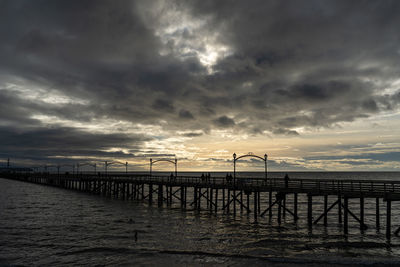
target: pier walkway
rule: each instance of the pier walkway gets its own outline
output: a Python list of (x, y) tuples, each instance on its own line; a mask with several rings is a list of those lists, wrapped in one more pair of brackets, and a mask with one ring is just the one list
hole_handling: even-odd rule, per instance
[[(359, 224), (361, 232), (366, 229), (364, 207), (365, 199), (372, 199), (376, 202), (375, 215), (375, 229), (380, 229), (381, 216), (380, 209), (383, 202), (386, 206), (386, 238), (391, 239), (392, 201), (400, 201), (400, 181), (364, 180), (295, 179), (271, 178), (239, 178), (233, 179), (217, 177), (161, 176), (138, 174), (105, 173), (91, 174), (69, 174), (35, 173), (30, 172), (20, 173), (13, 173), (2, 173), (0, 177), (11, 179), (72, 189), (104, 196), (125, 199), (140, 199), (151, 204), (156, 203), (160, 206), (175, 203), (179, 203), (183, 209), (193, 209), (197, 210), (206, 209), (213, 213), (219, 210), (236, 215), (237, 210), (253, 214), (255, 223), (262, 216), (273, 216), (273, 207), (276, 212), (279, 225), (283, 217), (287, 213), (291, 215), (294, 221), (298, 221), (298, 198), (300, 194), (305, 196), (307, 200), (307, 224), (309, 228), (321, 221), (326, 227), (328, 215), (335, 216), (339, 223), (343, 225), (343, 233), (347, 235), (350, 216)], [(323, 212), (317, 217), (313, 217), (313, 198), (323, 197)], [(354, 212), (349, 208), (349, 199), (359, 199), (359, 212)], [(293, 199), (293, 206), (286, 205), (286, 198), (290, 195)], [(400, 231), (400, 227), (393, 233), (397, 236)], [(332, 202), (328, 205), (328, 199)], [(335, 213), (331, 211), (334, 207)]]

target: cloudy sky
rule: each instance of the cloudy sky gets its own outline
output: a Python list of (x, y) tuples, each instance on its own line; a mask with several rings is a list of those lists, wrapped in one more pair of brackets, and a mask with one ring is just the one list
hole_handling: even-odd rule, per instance
[[(400, 170), (400, 1), (344, 1), (273, 1), (213, 1), (209, 0), (177, 1), (100, 1), (0, 0), (0, 157), (2, 164), (9, 157), (14, 164), (29, 165), (117, 161), (129, 162), (130, 170), (148, 169), (149, 158), (178, 158), (180, 170), (232, 170), (232, 152), (241, 155), (250, 152), (261, 156), (268, 153), (270, 170)], [(257, 161), (247, 161), (238, 166), (238, 170), (262, 170), (263, 164)], [(169, 165), (160, 165), (158, 169), (170, 169)]]

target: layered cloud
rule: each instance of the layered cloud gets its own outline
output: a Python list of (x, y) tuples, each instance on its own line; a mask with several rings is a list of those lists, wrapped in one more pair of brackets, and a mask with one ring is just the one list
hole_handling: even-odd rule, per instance
[(58, 156), (99, 157), (130, 157), (151, 154), (174, 155), (194, 159), (212, 153), (196, 146), (196, 139), (228, 138), (234, 140), (251, 136), (268, 141), (271, 137), (300, 138), (305, 132), (336, 127), (345, 122), (354, 122), (381, 115), (398, 113), (400, 101), (400, 33), (399, 1), (283, 1), (116, 1), (9, 1), (0, 2), (0, 95), (1, 99), (0, 116), (3, 155), (14, 157), (50, 158)]

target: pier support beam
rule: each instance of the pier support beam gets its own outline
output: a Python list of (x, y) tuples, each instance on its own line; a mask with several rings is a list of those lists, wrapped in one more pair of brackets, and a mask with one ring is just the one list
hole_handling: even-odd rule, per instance
[(293, 195), (294, 199), (294, 220), (297, 221), (298, 219), (298, 193), (294, 193), (294, 197)]
[(391, 200), (387, 200), (387, 204), (386, 219), (386, 238), (389, 239), (391, 238)]
[(248, 192), (246, 193), (247, 201), (247, 213), (250, 213), (250, 192)]
[(197, 187), (194, 187), (193, 189), (193, 193), (194, 201), (193, 199), (194, 209), (197, 209), (198, 207), (198, 203), (197, 205), (198, 200), (197, 193), (198, 195), (197, 190), (198, 190)]
[[(240, 190), (240, 203), (243, 203), (243, 190)], [(243, 212), (243, 205), (240, 205), (240, 210), (242, 214)]]
[(338, 196), (338, 223), (342, 223), (342, 198), (340, 194)]
[(201, 208), (201, 200), (202, 194), (201, 189), (203, 188), (199, 187), (198, 189), (198, 193), (197, 204), (198, 204), (197, 208), (200, 212)]
[(347, 235), (348, 233), (348, 199), (345, 195), (344, 200), (344, 225), (343, 223), (344, 230), (344, 234)]
[(307, 212), (308, 216), (307, 215), (308, 222), (308, 228), (311, 229), (312, 227), (312, 196), (311, 194), (307, 194), (308, 200), (308, 214)]
[(364, 197), (360, 197), (360, 230), (363, 231), (365, 230), (364, 225), (365, 225), (364, 222)]
[(218, 209), (218, 188), (216, 188), (215, 191), (215, 213), (217, 213)]
[(232, 194), (233, 204), (233, 214), (235, 218), (236, 215), (236, 190), (233, 190), (233, 196)]
[(277, 217), (278, 221), (278, 225), (281, 225), (282, 207), (282, 199), (280, 199), (282, 198), (278, 199), (278, 219)]
[(257, 222), (257, 212), (258, 214), (257, 210), (258, 212), (257, 204), (258, 202), (257, 197), (257, 193), (256, 191), (252, 192), (254, 193), (254, 221)]
[(224, 208), (225, 204), (225, 188), (223, 188), (222, 191), (222, 205)]
[(326, 228), (327, 224), (328, 208), (328, 195), (324, 195), (324, 215), (325, 213), (324, 220), (324, 225)]
[(379, 202), (379, 198), (376, 198), (376, 229), (379, 230), (380, 228), (380, 211)]
[(230, 210), (230, 196), (231, 192), (229, 188), (227, 191), (227, 203), (226, 210), (228, 214)]

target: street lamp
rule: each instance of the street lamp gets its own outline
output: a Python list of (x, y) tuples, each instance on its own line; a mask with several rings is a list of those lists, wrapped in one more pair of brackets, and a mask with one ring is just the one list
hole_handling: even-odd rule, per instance
[(268, 156), (265, 152), (264, 158), (265, 164), (265, 182), (267, 182), (267, 164)]
[(236, 153), (233, 153), (233, 157), (234, 161), (233, 159), (234, 163), (234, 185), (236, 185)]
[(152, 176), (152, 167), (153, 161), (152, 163), (152, 158), (150, 158), (150, 176)]

